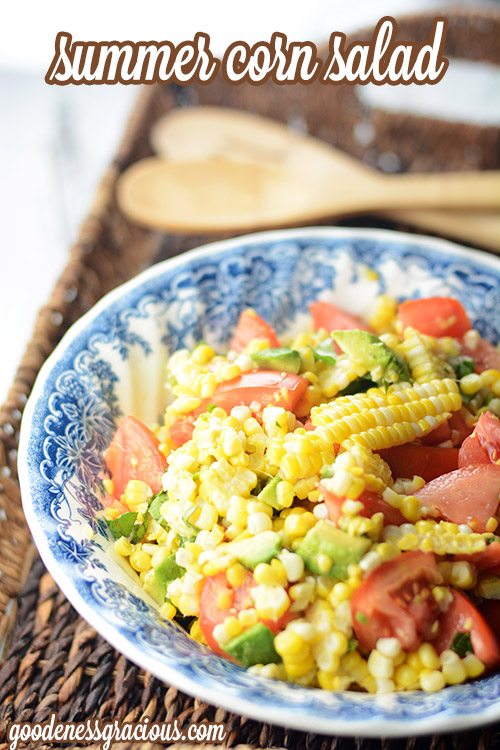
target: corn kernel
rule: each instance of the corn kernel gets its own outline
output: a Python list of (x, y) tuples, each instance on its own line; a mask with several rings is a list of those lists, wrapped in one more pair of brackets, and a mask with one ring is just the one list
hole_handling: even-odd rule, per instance
[(234, 596), (232, 592), (228, 590), (223, 590), (217, 595), (216, 605), (218, 609), (225, 610), (229, 609), (232, 605)]
[(223, 625), (230, 639), (236, 637), (242, 633), (243, 629), (243, 625), (237, 617), (233, 616), (229, 616), (224, 620)]
[(215, 355), (215, 351), (209, 345), (203, 344), (199, 344), (194, 350), (191, 355), (192, 360), (197, 364), (202, 365), (207, 364)]
[(411, 689), (417, 682), (419, 678), (418, 673), (413, 667), (407, 664), (403, 664), (398, 666), (395, 672), (395, 678), (396, 684), (400, 687), (404, 689)]
[(467, 678), (467, 674), (466, 669), (462, 662), (459, 660), (455, 663), (447, 663), (443, 665), (442, 670), (445, 679), (447, 684), (452, 685), (463, 683)]
[(241, 623), (244, 628), (250, 627), (254, 625), (258, 622), (258, 616), (256, 610), (253, 608), (250, 608), (242, 610), (238, 613), (238, 619)]
[(419, 648), (417, 653), (422, 664), (424, 668), (432, 670), (436, 670), (441, 667), (441, 663), (439, 657), (436, 652), (435, 648), (429, 643), (423, 643)]
[(375, 649), (373, 649), (368, 658), (368, 668), (371, 674), (377, 679), (387, 679), (391, 678), (394, 672), (394, 665), (392, 660), (381, 654)]
[(303, 655), (308, 653), (308, 647), (303, 639), (296, 633), (287, 629), (279, 633), (278, 633), (274, 640), (274, 645), (277, 652), (283, 659), (291, 657)]
[(467, 677), (473, 679), (479, 677), (485, 670), (485, 666), (474, 654), (470, 653), (463, 658), (462, 663), (466, 671)]
[(244, 566), (239, 563), (234, 563), (228, 567), (226, 573), (227, 579), (230, 585), (234, 587), (237, 587), (241, 585), (246, 575), (246, 570)]
[(129, 540), (124, 537), (121, 537), (114, 542), (114, 549), (116, 553), (124, 557), (129, 557), (133, 551), (134, 547)]
[(393, 637), (386, 637), (384, 638), (378, 638), (376, 645), (376, 650), (381, 654), (386, 657), (394, 660), (401, 652), (401, 645), (398, 639)]
[(420, 675), (420, 686), (424, 692), (436, 692), (444, 688), (446, 684), (445, 678), (442, 672), (438, 670), (432, 670)]
[(177, 612), (176, 608), (171, 602), (167, 601), (160, 607), (160, 615), (168, 620), (172, 620), (175, 616)]
[(134, 549), (129, 558), (129, 561), (133, 569), (139, 572), (147, 572), (151, 567), (151, 556), (145, 552), (139, 549)]

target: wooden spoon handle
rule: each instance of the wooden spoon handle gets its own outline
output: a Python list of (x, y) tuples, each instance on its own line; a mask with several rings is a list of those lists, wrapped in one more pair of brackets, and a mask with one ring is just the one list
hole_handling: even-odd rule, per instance
[(386, 209), (390, 206), (391, 210), (401, 208), (439, 208), (456, 209), (460, 208), (477, 209), (491, 209), (500, 208), (500, 171), (495, 171), (477, 172), (415, 174), (411, 173), (394, 176), (377, 177), (377, 192), (372, 198), (374, 205)]
[(486, 248), (500, 254), (500, 213), (467, 212), (463, 211), (454, 212), (426, 210), (418, 210), (384, 211), (382, 215), (396, 222), (403, 222), (421, 229), (430, 231)]

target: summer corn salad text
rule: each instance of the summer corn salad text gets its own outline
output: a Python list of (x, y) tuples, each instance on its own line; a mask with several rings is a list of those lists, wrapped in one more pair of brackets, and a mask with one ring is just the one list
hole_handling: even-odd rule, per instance
[(117, 552), (158, 605), (162, 617), (179, 622), (197, 641), (259, 675), (334, 691), (352, 689), (378, 693), (420, 689), (429, 693), (477, 677), (500, 666), (500, 536), (496, 535), (499, 519), (500, 483), (500, 350), (473, 329), (463, 305), (449, 297), (398, 302), (382, 294), (377, 300), (369, 320), (363, 320), (320, 299), (311, 305), (312, 327), (293, 337), (280, 337), (253, 309), (242, 311), (227, 353), (221, 355), (203, 341), (191, 351), (179, 350), (169, 358), (166, 386), (173, 395), (161, 425), (150, 429), (131, 416), (122, 419), (104, 458), (110, 475), (104, 481), (107, 521)]

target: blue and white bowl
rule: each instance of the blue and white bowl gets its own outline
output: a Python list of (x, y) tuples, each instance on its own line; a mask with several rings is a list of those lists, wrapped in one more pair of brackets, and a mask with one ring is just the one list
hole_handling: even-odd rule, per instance
[[(417, 692), (376, 697), (353, 692), (331, 693), (257, 678), (199, 645), (175, 625), (161, 620), (154, 604), (118, 562), (103, 522), (98, 519), (103, 452), (121, 414), (132, 414), (147, 422), (156, 422), (165, 404), (164, 371), (168, 353), (202, 339), (219, 348), (227, 343), (240, 311), (250, 305), (282, 332), (307, 324), (308, 304), (319, 297), (332, 300), (351, 311), (363, 313), (379, 292), (406, 297), (452, 294), (463, 301), (479, 331), (496, 342), (500, 336), (500, 260), (435, 239), (375, 230), (319, 228), (272, 232), (217, 243), (158, 264), (106, 296), (69, 331), (40, 372), (23, 419), (19, 461), (24, 510), (45, 565), (76, 609), (121, 653), (162, 680), (204, 700), (259, 720), (313, 732), (365, 736), (403, 736), (468, 728), (500, 718), (500, 674), (429, 695)], [(377, 278), (366, 272), (368, 267), (377, 271)]]

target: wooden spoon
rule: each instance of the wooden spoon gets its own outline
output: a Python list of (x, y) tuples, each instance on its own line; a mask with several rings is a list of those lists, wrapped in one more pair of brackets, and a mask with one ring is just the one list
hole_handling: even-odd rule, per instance
[[(118, 199), (123, 210), (136, 221), (163, 230), (190, 232), (215, 232), (253, 229), (309, 222), (326, 217), (336, 217), (391, 208), (500, 208), (500, 172), (472, 172), (423, 175), (419, 174), (388, 175), (367, 171), (353, 173), (346, 170), (339, 177), (337, 153), (332, 157), (332, 147), (315, 139), (290, 133), (287, 147), (278, 147), (274, 141), (263, 143), (275, 156), (267, 160), (239, 159), (225, 156), (178, 162), (151, 158), (135, 163), (121, 178), (118, 185)], [(239, 123), (241, 131), (242, 113), (233, 112)]]
[[(296, 135), (282, 123), (244, 111), (214, 107), (191, 107), (174, 110), (158, 120), (151, 130), (151, 145), (158, 155), (173, 161), (189, 161), (219, 157), (241, 161), (255, 161), (281, 166), (289, 156), (290, 149), (295, 147)], [(458, 212), (428, 209), (424, 210), (407, 209), (398, 211), (382, 211), (385, 217), (473, 243), (477, 243), (487, 248), (500, 252), (500, 212)], [(359, 160), (336, 148), (329, 147), (330, 164), (340, 179), (346, 174), (373, 173), (374, 170)]]

